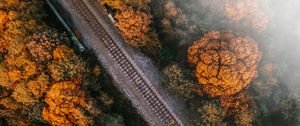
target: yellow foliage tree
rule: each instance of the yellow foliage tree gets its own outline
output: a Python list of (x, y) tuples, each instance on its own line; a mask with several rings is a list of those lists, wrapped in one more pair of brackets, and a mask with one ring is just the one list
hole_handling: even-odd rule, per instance
[(86, 65), (82, 59), (75, 54), (73, 50), (67, 47), (67, 46), (62, 45), (60, 46), (59, 46), (54, 50), (53, 55), (54, 61), (51, 63), (49, 63), (49, 68), (51, 75), (52, 78), (56, 81), (68, 80), (74, 78), (79, 77), (83, 77), (85, 72), (87, 72)]
[(206, 101), (202, 102), (201, 106), (197, 107), (194, 108), (193, 111), (197, 115), (195, 119), (190, 120), (190, 125), (199, 126), (204, 126), (202, 125), (209, 126), (225, 126), (229, 125), (227, 123), (223, 121), (225, 117), (226, 114), (224, 110), (219, 106), (216, 103), (212, 102), (211, 102)]
[(5, 58), (9, 67), (9, 73), (8, 71), (9, 76), (13, 83), (22, 79), (28, 79), (34, 75), (37, 74), (37, 70), (38, 68), (37, 64), (35, 62), (31, 61), (27, 58), (25, 53), (20, 54), (22, 55), (9, 55)]
[[(80, 86), (81, 80), (77, 79), (73, 81), (65, 81), (53, 84), (53, 85), (46, 95), (45, 101), (48, 105), (48, 107), (43, 109), (43, 118), (47, 121), (52, 125), (90, 125), (92, 124), (92, 120), (95, 115), (97, 115), (101, 114), (101, 112), (97, 110), (94, 109), (91, 101), (87, 101), (87, 96), (84, 91), (80, 90)], [(88, 112), (89, 114), (85, 113)]]
[(43, 73), (40, 75), (34, 80), (29, 81), (27, 85), (28, 85), (28, 87), (33, 94), (36, 98), (41, 98), (46, 92), (50, 86), (49, 76)]
[(28, 89), (24, 83), (20, 83), (18, 84), (17, 84), (12, 94), (12, 97), (18, 102), (23, 104), (24, 105), (32, 105), (36, 102), (38, 101), (33, 97), (33, 96), (29, 89)]

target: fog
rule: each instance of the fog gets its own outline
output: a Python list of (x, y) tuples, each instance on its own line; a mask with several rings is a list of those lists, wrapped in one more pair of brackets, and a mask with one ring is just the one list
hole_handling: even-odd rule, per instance
[[(281, 83), (284, 83), (292, 91), (297, 93), (296, 89), (300, 88), (300, 65), (298, 65), (300, 58), (300, 0), (256, 0), (256, 1), (256, 5), (250, 6), (258, 10), (245, 9), (245, 11), (252, 11), (252, 13), (263, 13), (268, 18), (265, 18), (260, 14), (249, 16), (251, 18), (246, 17), (240, 20), (237, 26), (234, 21), (228, 19), (219, 13), (224, 13), (221, 7), (222, 2), (218, 0), (166, 0), (165, 3), (161, 2), (156, 6), (162, 6), (155, 12), (162, 12), (161, 17), (165, 16), (170, 18), (171, 22), (173, 21), (175, 25), (172, 25), (171, 34), (175, 36), (179, 36), (179, 39), (173, 40), (169, 40), (173, 43), (176, 42), (180, 45), (189, 45), (202, 36), (206, 32), (214, 30), (227, 30), (229, 29), (235, 32), (238, 32), (249, 35), (256, 39), (260, 45), (262, 51), (267, 54), (264, 55), (264, 59), (268, 59), (276, 63), (276, 71), (280, 76)], [(258, 25), (253, 27), (242, 24), (250, 22), (250, 25), (263, 22), (264, 18), (268, 22), (264, 25)], [(174, 18), (168, 14), (168, 11), (173, 11), (177, 11), (177, 16)], [(245, 0), (250, 2), (255, 0)], [(236, 2), (240, 0), (232, 0)], [(255, 17), (260, 16), (262, 17)]]

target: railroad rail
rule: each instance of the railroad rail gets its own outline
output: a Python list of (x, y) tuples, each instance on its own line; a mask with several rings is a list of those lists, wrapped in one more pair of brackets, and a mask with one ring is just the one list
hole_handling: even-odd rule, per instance
[(158, 117), (161, 122), (162, 125), (175, 126), (179, 126), (183, 124), (177, 119), (177, 117), (170, 110), (165, 103), (164, 103), (162, 98), (158, 96), (159, 94), (144, 80), (143, 76), (139, 73), (137, 69), (131, 62), (128, 58), (120, 48), (113, 40), (111, 36), (110, 36), (102, 25), (97, 19), (90, 11), (86, 4), (81, 0), (70, 0), (70, 4), (77, 10), (78, 10), (78, 14), (82, 16), (84, 20), (92, 30), (98, 38), (98, 39), (102, 40), (106, 50), (112, 58), (119, 66), (124, 75), (128, 76), (131, 84), (139, 94), (143, 98), (146, 103), (151, 109), (151, 111)]

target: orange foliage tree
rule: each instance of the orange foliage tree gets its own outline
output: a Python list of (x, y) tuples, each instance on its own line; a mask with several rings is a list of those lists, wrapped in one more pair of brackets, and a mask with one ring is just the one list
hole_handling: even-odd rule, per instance
[(150, 0), (104, 0), (99, 2), (102, 5), (106, 4), (107, 5), (114, 10), (116, 10), (115, 16), (114, 17), (116, 20), (115, 24), (125, 41), (127, 43), (132, 46), (136, 48), (140, 48), (143, 51), (149, 54), (155, 54), (159, 46), (157, 35), (150, 27), (150, 24), (152, 20), (152, 16), (150, 13), (148, 5), (150, 2)]
[(115, 17), (117, 20), (116, 24), (115, 24), (120, 31), (126, 42), (131, 45), (135, 47), (141, 47), (146, 45), (151, 39), (148, 35), (147, 37), (147, 33), (149, 30), (148, 24), (149, 25), (151, 21), (151, 17), (145, 13), (143, 12), (134, 11), (132, 8), (127, 8), (122, 11), (118, 12), (117, 12)]
[(137, 9), (138, 10), (144, 9), (148, 8), (148, 4), (152, 1), (150, 0), (101, 0), (100, 3), (101, 5), (105, 4), (112, 8), (113, 9), (119, 10), (123, 10), (127, 8), (129, 6), (131, 6)]
[(197, 78), (199, 83), (203, 89), (203, 91), (212, 97), (221, 96), (226, 96), (234, 94), (238, 92), (242, 89), (248, 86), (253, 78), (257, 75), (257, 64), (261, 58), (261, 53), (255, 40), (248, 36), (237, 36), (230, 32), (226, 32), (222, 33), (215, 31), (204, 35), (204, 37), (194, 43), (188, 50), (188, 62), (196, 67), (195, 74)]

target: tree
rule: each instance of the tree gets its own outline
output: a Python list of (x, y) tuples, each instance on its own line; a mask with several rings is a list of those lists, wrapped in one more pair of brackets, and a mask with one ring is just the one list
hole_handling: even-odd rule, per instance
[(101, 0), (100, 3), (102, 5), (106, 4), (107, 5), (113, 9), (119, 10), (123, 11), (125, 9), (129, 6), (131, 6), (137, 9), (138, 10), (144, 9), (144, 10), (148, 8), (148, 4), (152, 1), (150, 0)]
[(25, 53), (26, 52), (24, 52), (19, 55), (9, 55), (4, 59), (7, 61), (7, 65), (9, 65), (8, 70), (9, 68), (8, 74), (13, 83), (18, 82), (16, 81), (21, 81), (21, 79), (25, 79), (24, 80), (28, 79), (36, 74), (37, 74), (38, 69), (38, 65), (34, 62), (28, 59), (28, 58)]
[(40, 32), (35, 32), (32, 36), (28, 38), (26, 46), (34, 60), (38, 62), (43, 62), (52, 59), (52, 56), (54, 48), (63, 42), (68, 41), (68, 39), (66, 35), (62, 34), (58, 34), (57, 31), (51, 29), (47, 29)]
[(247, 126), (252, 126), (254, 122), (254, 113), (251, 111), (243, 111), (239, 112), (236, 116), (235, 123), (236, 125)]
[(218, 32), (210, 32), (204, 35), (204, 37), (194, 43), (188, 50), (188, 62), (196, 67), (195, 74), (197, 78), (199, 83), (203, 89), (203, 91), (212, 97), (221, 96), (227, 96), (232, 95), (240, 91), (249, 85), (251, 81), (257, 74), (257, 64), (261, 58), (261, 53), (255, 40), (254, 40), (248, 36), (239, 36), (235, 35), (230, 32), (226, 32), (222, 33)]
[(188, 78), (183, 75), (185, 75), (185, 71), (181, 70), (183, 69), (179, 67), (178, 64), (174, 64), (169, 66), (167, 66), (164, 70), (163, 68), (162, 74), (164, 79), (162, 83), (165, 87), (173, 92), (174, 92), (180, 96), (184, 97), (187, 101), (188, 100), (194, 97), (194, 87), (195, 83), (191, 80), (187, 79)]
[(229, 116), (236, 115), (238, 113), (248, 111), (250, 110), (250, 107), (254, 108), (255, 104), (255, 103), (252, 99), (252, 98), (249, 93), (245, 92), (241, 92), (236, 94), (235, 95), (222, 97), (219, 98), (220, 104), (224, 109), (225, 110), (227, 111), (227, 115)]
[(48, 107), (43, 109), (43, 118), (47, 121), (52, 125), (91, 125), (93, 120), (93, 116), (100, 115), (102, 112), (98, 110), (93, 107), (94, 102), (90, 100), (88, 96), (84, 91), (80, 89), (81, 79), (76, 79), (72, 81), (65, 81), (53, 84), (53, 85), (49, 91), (47, 92), (45, 100), (46, 104), (48, 104)]
[(150, 13), (148, 5), (150, 2), (150, 0), (104, 0), (99, 2), (101, 3), (99, 4), (103, 5), (105, 4), (116, 11), (114, 17), (116, 20), (115, 24), (126, 43), (136, 48), (138, 48), (147, 53), (152, 55), (156, 53), (158, 50), (159, 46), (157, 34), (152, 30), (151, 29), (150, 25), (153, 17)]
[(42, 73), (42, 74), (38, 76), (35, 80), (30, 80), (27, 85), (28, 85), (28, 87), (32, 93), (36, 98), (41, 98), (46, 92), (50, 86), (50, 82), (49, 78), (50, 79), (48, 75), (44, 73)]
[(191, 120), (192, 125), (201, 126), (205, 125), (210, 126), (216, 126), (214, 125), (221, 126), (226, 126), (227, 124), (222, 120), (225, 118), (225, 114), (226, 114), (224, 110), (216, 104), (213, 102), (205, 101), (203, 102), (202, 102), (201, 106), (197, 108), (194, 112), (196, 112), (197, 118), (195, 120)]
[(126, 42), (132, 46), (138, 48), (147, 45), (148, 42), (151, 41), (149, 37), (148, 38), (147, 33), (149, 30), (148, 24), (149, 25), (151, 21), (151, 16), (150, 16), (143, 12), (134, 11), (132, 8), (128, 8), (123, 11), (121, 11), (117, 12), (115, 17), (117, 21), (116, 22), (115, 24), (117, 28), (118, 28)]
[(56, 47), (53, 53), (53, 57), (54, 61), (48, 64), (50, 65), (48, 65), (51, 75), (51, 76), (55, 81), (70, 80), (73, 78), (81, 77), (85, 76), (84, 75), (87, 71), (85, 62), (79, 57), (75, 54), (73, 50), (68, 47), (64, 45), (62, 45), (57, 47)]
[(33, 95), (30, 91), (26, 86), (24, 83), (21, 83), (17, 84), (12, 94), (12, 96), (18, 103), (22, 103), (24, 105), (30, 105), (28, 106), (35, 104), (36, 101), (37, 103), (37, 99), (35, 99)]

